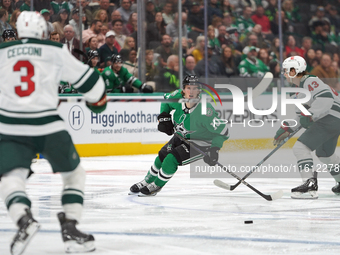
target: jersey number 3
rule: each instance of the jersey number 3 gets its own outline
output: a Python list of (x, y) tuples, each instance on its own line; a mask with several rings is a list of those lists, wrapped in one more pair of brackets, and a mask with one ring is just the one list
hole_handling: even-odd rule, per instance
[(29, 96), (30, 94), (34, 92), (35, 88), (35, 84), (31, 79), (34, 75), (34, 66), (28, 61), (19, 61), (14, 65), (13, 70), (14, 71), (21, 71), (22, 68), (26, 68), (27, 72), (27, 75), (25, 76), (21, 76), (21, 82), (26, 83), (27, 83), (27, 89), (25, 90), (22, 89), (22, 85), (15, 86), (15, 92), (18, 96), (23, 97)]

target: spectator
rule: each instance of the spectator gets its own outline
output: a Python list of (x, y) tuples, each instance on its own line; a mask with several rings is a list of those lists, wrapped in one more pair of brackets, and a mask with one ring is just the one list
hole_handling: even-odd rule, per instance
[(267, 49), (263, 48), (261, 48), (258, 53), (258, 59), (262, 61), (265, 65), (269, 66), (270, 59), (269, 56)]
[(234, 10), (235, 7), (232, 5), (231, 5), (229, 0), (222, 0), (221, 8), (220, 8), (224, 16), (225, 13), (228, 13), (233, 16)]
[[(24, 0), (24, 3), (20, 6), (20, 10), (21, 12), (26, 11), (31, 11), (31, 0)], [(34, 7), (33, 6), (33, 11), (35, 11)]]
[(100, 47), (104, 44), (105, 38), (105, 36), (101, 34), (102, 23), (98, 20), (93, 20), (89, 29), (83, 31), (82, 36), (82, 42), (87, 45), (89, 38), (93, 37), (97, 37), (98, 43), (98, 47)]
[(303, 57), (304, 55), (304, 51), (301, 49), (297, 47), (296, 48), (296, 43), (295, 39), (291, 34), (289, 37), (288, 35), (287, 45), (285, 47), (285, 51), (288, 56), (292, 51), (295, 51), (299, 56)]
[(302, 45), (301, 49), (303, 50), (304, 54), (304, 56), (311, 47), (312, 49), (312, 38), (308, 37), (303, 37), (302, 41)]
[(301, 21), (301, 16), (300, 16), (298, 7), (294, 7), (293, 0), (284, 0), (284, 1), (282, 4), (282, 9), (285, 13), (285, 17), (292, 23), (295, 24)]
[(328, 54), (323, 54), (321, 58), (320, 65), (316, 66), (311, 72), (311, 74), (317, 76), (325, 83), (334, 88), (336, 87), (337, 80), (336, 79), (336, 74), (332, 68), (331, 67), (332, 60), (330, 55)]
[(255, 24), (251, 18), (252, 11), (251, 7), (245, 7), (243, 11), (243, 15), (242, 15), (236, 20), (236, 24), (235, 25), (237, 26), (239, 34), (247, 34), (252, 31), (252, 30), (255, 25)]
[(128, 60), (123, 62), (123, 67), (125, 67), (128, 71), (131, 74), (137, 78), (138, 78), (138, 74), (137, 59), (137, 54), (136, 50), (132, 49), (131, 49), (128, 56)]
[(212, 22), (213, 17), (218, 17), (222, 18), (223, 17), (223, 13), (220, 6), (218, 2), (218, 0), (210, 0), (208, 4), (208, 8), (207, 12), (208, 14), (208, 24), (211, 24)]
[(167, 60), (170, 55), (174, 54), (174, 53), (171, 47), (171, 38), (169, 35), (165, 34), (162, 38), (161, 45), (154, 52), (159, 54), (158, 61), (159, 65), (161, 68), (165, 68), (167, 65)]
[[(69, 13), (70, 15), (70, 9), (68, 3), (68, 2), (61, 0), (55, 0), (51, 2), (51, 6), (53, 13), (53, 14), (57, 15), (60, 11), (62, 9), (66, 10), (68, 15)], [(53, 21), (56, 19), (52, 18)]]
[[(179, 14), (177, 13), (175, 13), (173, 22), (169, 23), (166, 27), (166, 34), (167, 34), (171, 37), (173, 41), (177, 39), (175, 38), (178, 38), (179, 31), (178, 33), (178, 20)], [(182, 29), (181, 27), (182, 32), (182, 36), (187, 38), (187, 27), (186, 23), (187, 19), (187, 14), (183, 12), (182, 15)]]
[(337, 62), (338, 64), (338, 66), (340, 66), (339, 62), (340, 64), (340, 58), (339, 53), (334, 53), (333, 56), (332, 60)]
[(223, 49), (221, 57), (218, 63), (219, 63), (221, 75), (227, 77), (238, 76), (239, 74), (239, 72), (237, 66), (237, 61), (234, 55), (233, 54), (232, 48), (227, 46)]
[(209, 25), (208, 28), (208, 43), (213, 49), (213, 54), (216, 55), (220, 55), (221, 51), (221, 47), (219, 41), (215, 36), (215, 31), (213, 26), (211, 25)]
[(99, 54), (98, 42), (97, 37), (91, 37), (88, 41), (89, 47), (86, 47), (85, 50), (87, 54), (90, 50), (97, 51)]
[[(73, 9), (71, 13), (72, 13), (72, 18), (69, 22), (70, 25), (72, 26), (75, 33), (75, 37), (79, 40), (80, 40), (79, 20), (80, 19), (79, 14), (79, 9)], [(84, 24), (83, 24), (86, 20), (86, 17), (82, 17), (82, 27), (82, 31), (84, 31)]]
[(153, 49), (156, 48), (161, 45), (162, 37), (162, 36), (166, 34), (166, 25), (163, 19), (161, 12), (157, 12), (155, 18), (155, 22), (148, 24), (146, 34), (147, 32), (148, 40), (147, 45), (149, 49)]
[(95, 20), (96, 19), (102, 22), (102, 24), (108, 26), (108, 19), (107, 12), (104, 10), (100, 9), (96, 12), (95, 16)]
[(175, 90), (179, 88), (180, 87), (179, 76), (179, 60), (177, 55), (170, 55), (167, 60), (167, 62), (165, 66), (161, 69), (159, 74), (159, 78), (156, 84), (156, 90), (160, 92), (170, 92)]
[(60, 42), (60, 36), (57, 31), (53, 31), (50, 35), (50, 40), (56, 42)]
[(332, 61), (331, 67), (335, 73), (336, 75), (336, 84), (334, 88), (336, 91), (340, 91), (340, 71), (339, 66), (337, 61)]
[(86, 19), (85, 28), (86, 29), (90, 26), (93, 20), (93, 16), (91, 11), (88, 5), (88, 1), (86, 0), (80, 0), (82, 1), (77, 0), (75, 9), (79, 9), (81, 4), (82, 8), (82, 10), (85, 15)]
[(329, 20), (332, 27), (332, 32), (336, 33), (337, 35), (340, 31), (340, 16), (338, 14), (337, 8), (334, 6), (330, 6), (329, 10), (329, 15), (327, 17)]
[(99, 9), (104, 10), (106, 13), (107, 18), (108, 16), (108, 21), (111, 21), (111, 15), (115, 8), (114, 6), (110, 5), (110, 0), (100, 0), (99, 5)]
[(239, 66), (238, 67), (240, 74), (241, 77), (263, 77), (265, 73), (269, 71), (269, 69), (262, 61), (257, 58), (258, 50), (259, 49), (253, 46), (249, 46), (251, 47), (245, 47), (243, 51), (244, 54), (246, 54), (246, 58), (240, 62)]
[(265, 14), (268, 18), (270, 22), (274, 21), (277, 10), (278, 5), (277, 4), (277, 0), (271, 0), (267, 1), (269, 2), (267, 7), (265, 11)]
[[(80, 49), (80, 41), (76, 38), (75, 37), (75, 33), (72, 25), (66, 25), (64, 28), (64, 34), (65, 36), (62, 40), (61, 38), (61, 43), (66, 44), (68, 49), (74, 57), (75, 57), (79, 60), (80, 60), (80, 56), (79, 53), (75, 52), (74, 53), (74, 49)], [(84, 47), (81, 48), (84, 49)]]
[[(118, 43), (120, 47), (119, 48), (121, 49), (124, 45), (124, 44), (126, 37), (122, 32), (123, 28), (123, 21), (121, 20), (114, 20), (116, 21), (112, 21), (112, 29), (115, 33), (116, 34), (115, 39), (117, 43)], [(118, 51), (120, 52), (120, 50)]]
[(320, 49), (315, 49), (315, 57), (316, 59), (320, 64), (321, 60), (323, 54), (323, 51)]
[(168, 25), (169, 24), (174, 21), (174, 16), (172, 10), (173, 12), (173, 4), (170, 2), (166, 2), (163, 8), (163, 12), (162, 14), (164, 22)]
[[(270, 22), (271, 28), (271, 32), (272, 30), (273, 35), (278, 36), (279, 32), (279, 17), (278, 12), (276, 12), (274, 20)], [(287, 32), (288, 30), (288, 24), (289, 22), (287, 18), (286, 20), (285, 14), (282, 10), (281, 12), (282, 30), (284, 34), (286, 30)]]
[(148, 0), (146, 3), (146, 20), (147, 24), (149, 24), (155, 22), (155, 14), (156, 16), (155, 6), (152, 0)]
[(146, 60), (146, 81), (154, 81), (154, 77), (158, 74), (158, 70), (156, 66), (154, 65), (153, 61), (154, 57), (154, 53), (153, 50), (146, 50), (145, 54)]
[(105, 44), (100, 47), (99, 50), (100, 66), (103, 67), (104, 67), (104, 61), (108, 58), (106, 57), (110, 57), (114, 54), (118, 55), (118, 50), (114, 47), (115, 39), (115, 34), (113, 31), (109, 31), (106, 35)]
[(60, 9), (60, 10), (57, 17), (55, 22), (52, 24), (54, 28), (54, 31), (57, 31), (59, 33), (61, 40), (64, 38), (64, 28), (68, 23), (68, 13), (66, 9)]
[(262, 33), (262, 29), (261, 25), (257, 24), (256, 24), (253, 29), (251, 34), (255, 34), (257, 37), (257, 41), (258, 41), (257, 45), (261, 48), (269, 48), (270, 42), (266, 40), (267, 37), (272, 37), (272, 34), (269, 36), (269, 34), (265, 35)]
[(276, 79), (280, 78), (281, 72), (281, 68), (279, 62), (276, 60), (271, 60), (269, 63), (269, 71), (273, 74), (273, 78)]
[(313, 23), (318, 22), (320, 25), (320, 21), (323, 25), (325, 20), (326, 21), (329, 23), (330, 23), (329, 19), (325, 17), (325, 8), (322, 6), (318, 6), (317, 10), (316, 11), (315, 16), (312, 17), (308, 24), (311, 30), (311, 31), (315, 30), (315, 24)]
[(130, 50), (135, 49), (136, 51), (136, 48), (135, 41), (133, 37), (127, 36), (124, 42), (124, 44), (120, 52), (118, 53), (120, 54), (123, 61), (127, 61)]
[[(4, 9), (0, 9), (0, 34), (2, 35), (5, 30), (10, 30), (13, 28), (7, 23), (8, 17), (8, 11)], [(3, 42), (3, 38), (1, 36), (0, 38), (0, 42)]]
[[(182, 53), (183, 63), (185, 63), (185, 60), (187, 56), (192, 54), (192, 53), (195, 48), (194, 46), (190, 46), (188, 42), (188, 39), (184, 37), (182, 37)], [(173, 45), (173, 50), (174, 54), (179, 55), (179, 41), (177, 37)]]
[(309, 74), (313, 69), (313, 68), (319, 64), (317, 60), (316, 61), (316, 57), (314, 49), (310, 48), (312, 49), (309, 49), (305, 55), (305, 57), (304, 57), (306, 61), (307, 66), (306, 70)]
[[(16, 23), (17, 19), (20, 14), (21, 13), (19, 9), (15, 9), (17, 10), (14, 10), (11, 16), (10, 21), (9, 23), (13, 30), (17, 33)], [(53, 26), (52, 27), (53, 29)]]
[(325, 21), (314, 21), (313, 24), (313, 29), (311, 37), (313, 41), (313, 46), (314, 44), (317, 48), (318, 47), (322, 48), (323, 51), (325, 51), (325, 46), (330, 42), (328, 36), (327, 32), (324, 28), (325, 23), (323, 22)]
[(14, 0), (14, 3), (12, 0), (13, 6), (14, 9), (19, 9), (19, 11), (21, 6), (24, 2), (24, 0)]
[(257, 4), (257, 3), (262, 4), (261, 0), (260, 2), (256, 0), (240, 0), (241, 4), (243, 8), (244, 11), (244, 8), (249, 7), (250, 7), (252, 12), (255, 12)]
[(41, 0), (34, 0), (33, 3), (34, 9), (39, 12), (41, 12), (41, 10), (45, 9), (49, 10), (53, 9), (51, 7), (51, 1)]
[(129, 0), (122, 0), (121, 3), (121, 7), (117, 9), (120, 13), (122, 17), (121, 17), (125, 25), (127, 23), (129, 19), (131, 14), (133, 11), (131, 9), (131, 1)]
[(42, 9), (40, 12), (40, 13), (44, 18), (47, 24), (48, 34), (52, 33), (54, 31), (54, 27), (50, 21), (49, 21), (51, 16), (50, 13), (50, 11), (46, 9)]
[[(213, 47), (208, 44), (207, 46), (207, 50), (208, 60), (207, 59), (208, 67), (208, 77), (217, 77), (221, 76), (220, 65), (219, 67), (218, 61), (218, 57), (213, 55)], [(200, 60), (197, 64), (194, 70), (198, 77), (204, 77), (206, 76), (205, 69), (205, 55), (203, 51), (203, 59)]]
[(134, 13), (131, 13), (127, 23), (126, 26), (126, 30), (127, 28), (128, 34), (126, 35), (130, 36), (133, 32), (137, 31), (137, 24), (138, 22), (137, 17), (137, 13), (133, 12)]
[(196, 68), (196, 62), (193, 56), (189, 55), (186, 57), (185, 64), (185, 65), (183, 69), (183, 76), (188, 75), (196, 75), (195, 71), (194, 70), (195, 66)]
[(259, 5), (258, 7), (257, 5), (256, 13), (251, 17), (254, 23), (257, 24), (261, 25), (262, 29), (262, 33), (265, 34), (272, 34), (270, 26), (270, 21), (268, 17), (264, 15), (264, 10), (263, 6)]
[(281, 43), (279, 39), (279, 38), (275, 37), (277, 38), (274, 38), (271, 44), (269, 55), (272, 60), (278, 60), (280, 55), (280, 49)]
[(192, 54), (195, 59), (196, 63), (198, 63), (202, 58), (203, 60), (204, 49), (206, 41), (204, 36), (198, 36), (196, 40), (196, 46), (192, 53)]
[(218, 28), (221, 24), (222, 26), (222, 18), (218, 17), (213, 17), (211, 25), (214, 27), (215, 37), (217, 38), (219, 34), (218, 32)]
[(235, 37), (234, 36), (238, 29), (234, 28), (233, 32), (230, 28), (228, 33), (224, 25), (222, 25), (218, 27), (219, 35), (217, 39), (218, 39), (222, 50), (227, 46), (229, 46), (233, 48), (234, 49), (237, 44), (234, 40)]
[(204, 33), (204, 15), (203, 11), (200, 7), (199, 3), (197, 2), (193, 2), (192, 5), (190, 13), (189, 11), (188, 20), (188, 26), (189, 26), (191, 30), (187, 37), (191, 38), (194, 41), (196, 41), (197, 37), (202, 33)]
[(14, 10), (13, 9), (11, 0), (2, 0), (0, 6), (0, 8), (7, 10), (9, 16), (8, 21), (10, 21), (12, 14)]

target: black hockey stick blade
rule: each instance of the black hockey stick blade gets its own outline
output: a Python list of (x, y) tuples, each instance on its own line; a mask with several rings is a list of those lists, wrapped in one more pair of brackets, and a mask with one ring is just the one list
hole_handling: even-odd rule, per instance
[[(276, 192), (268, 195), (261, 193), (261, 196), (266, 199), (266, 200), (271, 201), (281, 198), (283, 196), (283, 192), (284, 191), (280, 190)], [(215, 179), (213, 183), (218, 187), (219, 187), (223, 189), (230, 190), (230, 185), (220, 180), (216, 179)], [(249, 187), (248, 184), (247, 186)]]

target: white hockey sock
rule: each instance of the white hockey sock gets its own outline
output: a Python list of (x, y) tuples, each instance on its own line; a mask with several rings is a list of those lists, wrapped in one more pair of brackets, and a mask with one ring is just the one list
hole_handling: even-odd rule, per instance
[(300, 174), (303, 181), (305, 182), (307, 179), (315, 177), (314, 175), (313, 166), (313, 156), (312, 158), (311, 150), (305, 145), (299, 141), (297, 141), (293, 147), (293, 152), (297, 159), (297, 162)]
[(338, 182), (340, 182), (340, 158), (335, 153), (329, 157), (319, 157), (320, 161), (325, 164), (327, 164), (327, 168), (330, 172), (330, 173), (334, 179)]

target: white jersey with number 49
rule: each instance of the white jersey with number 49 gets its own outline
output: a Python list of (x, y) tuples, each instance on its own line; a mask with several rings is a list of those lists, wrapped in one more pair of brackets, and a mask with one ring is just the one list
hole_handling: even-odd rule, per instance
[(92, 103), (98, 102), (101, 98), (105, 90), (105, 85), (101, 77), (88, 66), (82, 63), (72, 56), (65, 45), (54, 42), (35, 39), (25, 39), (21, 40), (0, 44), (0, 75), (1, 79), (0, 86), (0, 133), (7, 135), (15, 135), (36, 136), (45, 135), (60, 131), (65, 130), (65, 126), (57, 111), (58, 101), (58, 88), (60, 80), (70, 82), (81, 93), (84, 95), (86, 101)]

